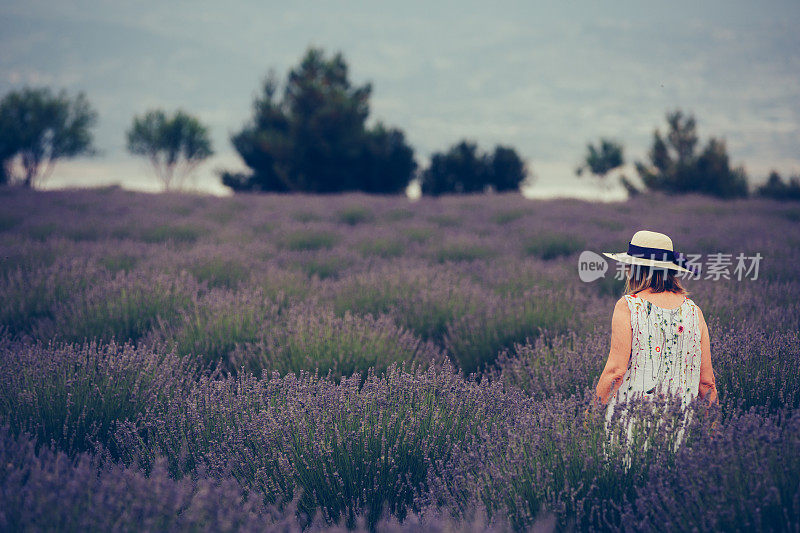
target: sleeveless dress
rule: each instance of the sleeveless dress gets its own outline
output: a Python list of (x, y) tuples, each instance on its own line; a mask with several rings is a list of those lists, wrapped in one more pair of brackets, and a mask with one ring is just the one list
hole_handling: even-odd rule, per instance
[[(701, 354), (701, 336), (698, 306), (686, 296), (681, 305), (673, 309), (661, 308), (636, 295), (624, 295), (630, 311), (632, 333), (631, 354), (627, 370), (617, 391), (609, 400), (606, 410), (606, 431), (618, 403), (636, 396), (657, 399), (668, 393), (679, 396), (683, 407), (699, 394)], [(684, 416), (676, 441), (677, 446), (681, 443), (685, 426), (689, 418)], [(628, 438), (631, 438), (633, 419), (628, 425)]]

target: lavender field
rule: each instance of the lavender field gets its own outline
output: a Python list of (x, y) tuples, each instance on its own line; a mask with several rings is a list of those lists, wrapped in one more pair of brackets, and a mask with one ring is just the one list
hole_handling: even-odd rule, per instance
[[(410, 199), (359, 194), (212, 196), (138, 193), (113, 188), (34, 192), (0, 188), (0, 530), (189, 530), (216, 531), (353, 529), (387, 531), (605, 531), (799, 531), (800, 515), (800, 206), (763, 199), (724, 201), (695, 196), (643, 195), (621, 203), (596, 204), (575, 200), (528, 200), (517, 194)], [(655, 429), (639, 428), (630, 463), (624, 463), (626, 448), (608, 443), (601, 411), (586, 409), (609, 352), (611, 311), (623, 288), (612, 266), (604, 279), (585, 284), (578, 277), (580, 251), (621, 251), (639, 228), (672, 235), (677, 250), (690, 253), (762, 254), (757, 279), (697, 279), (684, 282), (708, 321), (720, 405), (699, 406), (683, 445), (676, 447), (671, 406), (658, 414), (666, 423)]]

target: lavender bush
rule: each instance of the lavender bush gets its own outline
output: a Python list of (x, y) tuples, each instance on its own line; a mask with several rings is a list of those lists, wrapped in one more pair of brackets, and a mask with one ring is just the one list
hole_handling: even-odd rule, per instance
[(638, 489), (634, 500), (626, 505), (621, 521), (631, 531), (655, 529), (713, 531), (725, 530), (756, 531), (792, 531), (800, 528), (800, 499), (797, 473), (800, 469), (800, 421), (796, 410), (786, 409), (771, 414), (753, 409), (736, 414), (713, 439), (707, 439), (698, 445), (678, 451), (675, 467), (655, 463), (647, 484)]
[(246, 498), (234, 479), (217, 480), (209, 477), (175, 480), (169, 477), (163, 461), (156, 462), (148, 476), (140, 470), (102, 461), (91, 454), (83, 453), (73, 459), (62, 452), (45, 445), (36, 452), (34, 441), (22, 435), (15, 438), (5, 428), (0, 431), (0, 529), (7, 531), (53, 530), (64, 531), (176, 531), (199, 530), (230, 531), (261, 531), (268, 525), (280, 525), (279, 515), (266, 509), (258, 499)]
[(190, 304), (192, 294), (196, 292), (196, 281), (191, 276), (183, 275), (173, 277), (158, 273), (150, 274), (137, 271), (129, 274), (119, 273), (104, 281), (95, 279), (85, 291), (55, 305), (52, 319), (38, 322), (33, 332), (34, 337), (40, 339), (55, 339), (73, 342), (96, 339), (107, 342), (112, 339), (136, 341), (147, 334), (159, 320), (172, 320)]
[(576, 316), (574, 308), (570, 302), (551, 292), (537, 291), (527, 291), (516, 298), (486, 297), (481, 308), (471, 313), (449, 323), (443, 342), (465, 373), (481, 371), (494, 362), (499, 351), (516, 343), (535, 338), (544, 330), (554, 334), (566, 331)]
[(541, 400), (552, 398), (579, 395), (588, 388), (593, 387), (605, 364), (609, 351), (608, 332), (599, 329), (588, 334), (579, 335), (572, 331), (565, 334), (539, 337), (532, 342), (515, 344), (513, 349), (505, 349), (499, 355), (496, 367), (490, 370), (492, 376), (505, 382), (520, 387), (534, 398)]
[(272, 298), (266, 295), (259, 286), (247, 291), (232, 292), (224, 290), (214, 289), (195, 297), (190, 305), (171, 320), (159, 317), (157, 325), (146, 338), (151, 342), (162, 342), (174, 347), (178, 354), (184, 356), (196, 356), (209, 366), (220, 363), (229, 371), (236, 370), (241, 363), (232, 357), (237, 345), (258, 341), (266, 332), (282, 327), (281, 310), (288, 304), (286, 298), (281, 295)]
[(244, 367), (254, 373), (277, 371), (282, 374), (289, 372), (316, 371), (334, 378), (339, 378), (356, 372), (365, 373), (371, 368), (379, 372), (386, 370), (392, 363), (428, 363), (441, 362), (443, 358), (440, 350), (430, 341), (423, 341), (411, 332), (400, 327), (387, 315), (353, 315), (348, 311), (340, 318), (331, 310), (304, 304), (289, 307), (272, 327), (264, 328), (256, 341), (242, 344), (237, 347), (231, 358), (236, 368)]
[(230, 473), (245, 486), (263, 495), (267, 503), (292, 499), (298, 486), (303, 492), (299, 510), (311, 513), (319, 507), (326, 519), (336, 521), (344, 514), (352, 526), (356, 514), (365, 510), (373, 524), (385, 506), (401, 519), (425, 488), (424, 481), (430, 468), (442, 468), (459, 447), (467, 446), (483, 429), (513, 423), (516, 408), (513, 397), (500, 393), (497, 385), (463, 380), (452, 366), (409, 372), (392, 365), (382, 377), (371, 371), (364, 381), (358, 374), (337, 383), (304, 372), (261, 380), (245, 375), (220, 381), (201, 379), (185, 400), (166, 403), (148, 413), (147, 421), (137, 429), (130, 423), (120, 437), (128, 449), (130, 459), (146, 465), (162, 455), (168, 458), (172, 473), (179, 475), (190, 473), (201, 467), (219, 475)]
[(131, 345), (85, 343), (80, 345), (48, 342), (23, 345), (6, 339), (0, 347), (0, 417), (15, 435), (25, 430), (34, 435), (40, 444), (51, 444), (66, 452), (73, 453), (92, 449), (101, 444), (118, 457), (118, 449), (112, 437), (118, 425), (127, 420), (136, 420), (150, 407), (175, 400), (187, 390), (197, 374), (196, 368), (189, 360), (180, 358), (174, 354)]

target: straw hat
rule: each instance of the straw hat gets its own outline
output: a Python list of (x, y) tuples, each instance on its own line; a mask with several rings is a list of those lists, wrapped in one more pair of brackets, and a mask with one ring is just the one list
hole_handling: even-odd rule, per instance
[(612, 253), (602, 252), (607, 257), (625, 263), (643, 265), (652, 267), (692, 273), (692, 270), (685, 268), (686, 258), (684, 254), (674, 251), (672, 241), (667, 235), (651, 231), (643, 230), (635, 233), (629, 244), (627, 252)]

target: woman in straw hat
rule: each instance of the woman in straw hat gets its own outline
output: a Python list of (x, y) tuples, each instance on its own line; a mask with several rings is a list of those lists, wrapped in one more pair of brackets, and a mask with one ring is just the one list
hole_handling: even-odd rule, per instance
[[(607, 257), (626, 264), (626, 278), (625, 293), (615, 305), (612, 320), (611, 347), (607, 362), (597, 384), (595, 401), (606, 405), (606, 429), (617, 404), (636, 397), (649, 398), (679, 397), (684, 406), (698, 396), (712, 403), (719, 401), (711, 359), (709, 332), (701, 309), (689, 298), (679, 279), (679, 273), (693, 272), (687, 268), (685, 255), (674, 252), (672, 240), (666, 235), (651, 231), (638, 231), (630, 241), (627, 252), (603, 253)], [(679, 444), (683, 434), (682, 426), (677, 437)], [(628, 438), (633, 428), (628, 424)]]

